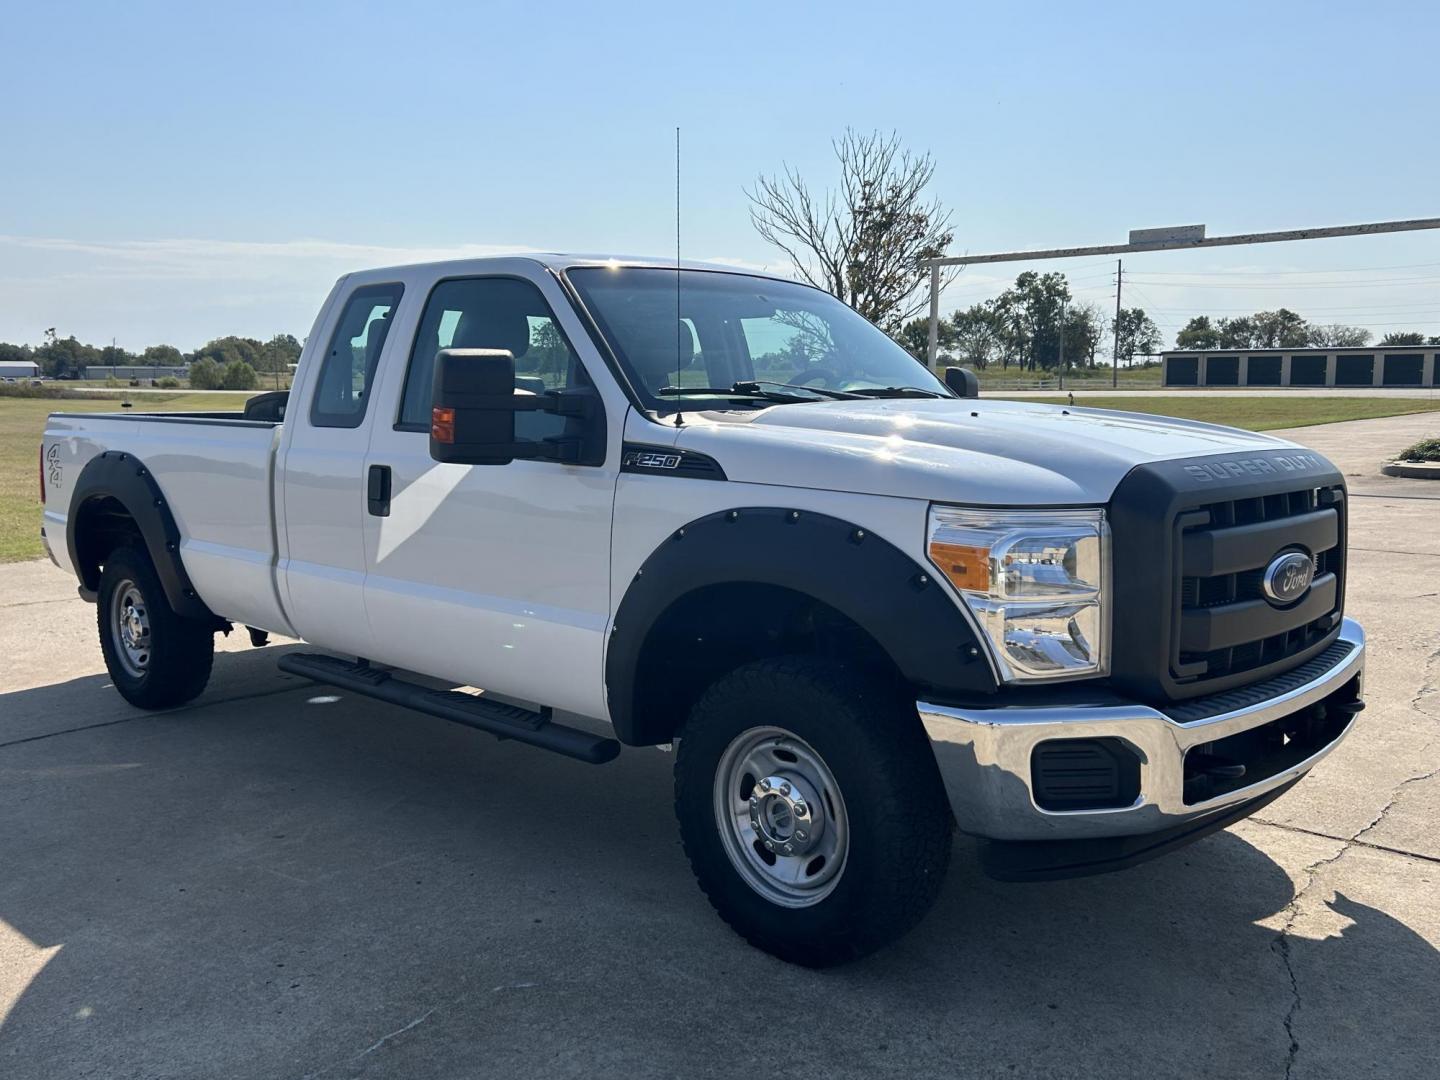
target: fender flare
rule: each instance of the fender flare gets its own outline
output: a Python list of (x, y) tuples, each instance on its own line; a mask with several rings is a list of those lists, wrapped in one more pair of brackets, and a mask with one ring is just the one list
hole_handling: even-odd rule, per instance
[(221, 622), (199, 597), (184, 567), (180, 553), (181, 534), (164, 495), (150, 470), (132, 453), (111, 450), (103, 452), (90, 460), (82, 470), (72, 494), (66, 531), (68, 552), (83, 590), (93, 595), (99, 584), (99, 568), (93, 560), (82, 557), (79, 531), (85, 504), (95, 499), (110, 498), (120, 503), (135, 522), (160, 580), (170, 607), (183, 617)]
[(864, 528), (824, 514), (779, 507), (746, 507), (717, 512), (693, 521), (674, 531), (647, 559), (625, 591), (612, 624), (605, 662), (606, 690), (611, 720), (622, 743), (645, 743), (644, 718), (636, 716), (638, 671), (653, 628), (672, 605), (700, 588), (733, 584), (771, 585), (805, 595), (832, 608), (871, 635), (915, 689), (937, 699), (993, 693), (999, 688), (980, 640), (957, 603), (925, 568), (892, 544)]

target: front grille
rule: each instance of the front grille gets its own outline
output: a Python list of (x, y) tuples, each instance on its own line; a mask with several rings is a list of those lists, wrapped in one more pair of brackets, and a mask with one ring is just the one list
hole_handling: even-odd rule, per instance
[[(1109, 506), (1113, 557), (1112, 684), (1140, 700), (1164, 703), (1210, 695), (1281, 674), (1316, 656), (1338, 635), (1344, 596), (1346, 509), (1343, 475), (1321, 456), (1290, 447), (1162, 461), (1137, 466), (1118, 484)], [(1277, 555), (1294, 548), (1308, 552), (1315, 561), (1315, 577), (1306, 594), (1289, 606), (1273, 605), (1261, 590), (1264, 572)]]
[[(1173, 668), (1177, 679), (1195, 683), (1270, 667), (1325, 641), (1340, 620), (1343, 569), (1343, 489), (1338, 487), (1306, 488), (1204, 504), (1180, 515), (1180, 628)], [(1314, 580), (1308, 593), (1290, 607), (1276, 607), (1263, 595), (1262, 584), (1265, 568), (1276, 555), (1288, 547), (1306, 551), (1315, 561)]]

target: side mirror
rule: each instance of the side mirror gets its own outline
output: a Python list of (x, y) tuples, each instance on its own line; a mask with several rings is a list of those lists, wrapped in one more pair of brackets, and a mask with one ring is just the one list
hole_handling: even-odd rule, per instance
[(953, 366), (945, 368), (944, 379), (947, 386), (958, 396), (962, 398), (979, 398), (979, 392), (978, 379), (974, 372), (968, 369)]
[[(513, 353), (506, 350), (476, 349), (448, 349), (438, 352), (433, 372), (430, 456), (438, 462), (480, 465), (507, 465), (516, 458), (546, 459), (571, 464), (602, 465), (605, 449), (604, 413), (597, 393), (590, 387), (539, 393), (517, 392)], [(564, 434), (544, 439), (516, 439), (515, 414), (534, 411), (567, 417)]]

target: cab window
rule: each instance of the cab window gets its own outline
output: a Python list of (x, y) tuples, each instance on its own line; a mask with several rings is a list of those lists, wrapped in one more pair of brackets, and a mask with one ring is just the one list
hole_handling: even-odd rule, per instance
[(355, 290), (345, 304), (322, 361), (316, 389), (311, 402), (311, 421), (314, 426), (356, 428), (363, 420), (368, 402), (368, 394), (403, 288), (400, 283), (360, 287)]
[[(429, 431), (434, 363), (438, 351), (450, 348), (477, 348), (507, 350), (515, 357), (517, 391), (534, 393), (591, 385), (575, 353), (538, 288), (532, 283), (516, 277), (459, 278), (439, 282), (427, 301), (412, 350), (397, 426), (401, 430)], [(516, 414), (516, 433), (518, 438), (537, 439), (562, 434), (566, 418), (538, 412), (524, 412)]]

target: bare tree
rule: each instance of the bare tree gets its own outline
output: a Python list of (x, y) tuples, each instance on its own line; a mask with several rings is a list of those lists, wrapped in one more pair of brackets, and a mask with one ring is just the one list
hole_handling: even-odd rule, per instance
[[(921, 289), (929, 272), (920, 266), (921, 260), (942, 256), (953, 238), (949, 212), (923, 194), (935, 171), (930, 154), (916, 155), (903, 148), (896, 134), (847, 132), (832, 144), (841, 170), (839, 190), (816, 195), (796, 171), (786, 165), (782, 176), (759, 176), (754, 190), (745, 192), (751, 203), (751, 219), (760, 236), (785, 252), (804, 281), (829, 292), (893, 335), (926, 305), (928, 296)], [(953, 280), (954, 269), (944, 279)]]
[(1362, 328), (1337, 323), (1325, 325), (1312, 325), (1308, 332), (1308, 343), (1315, 346), (1328, 347), (1354, 347), (1368, 345), (1372, 337), (1370, 332)]

